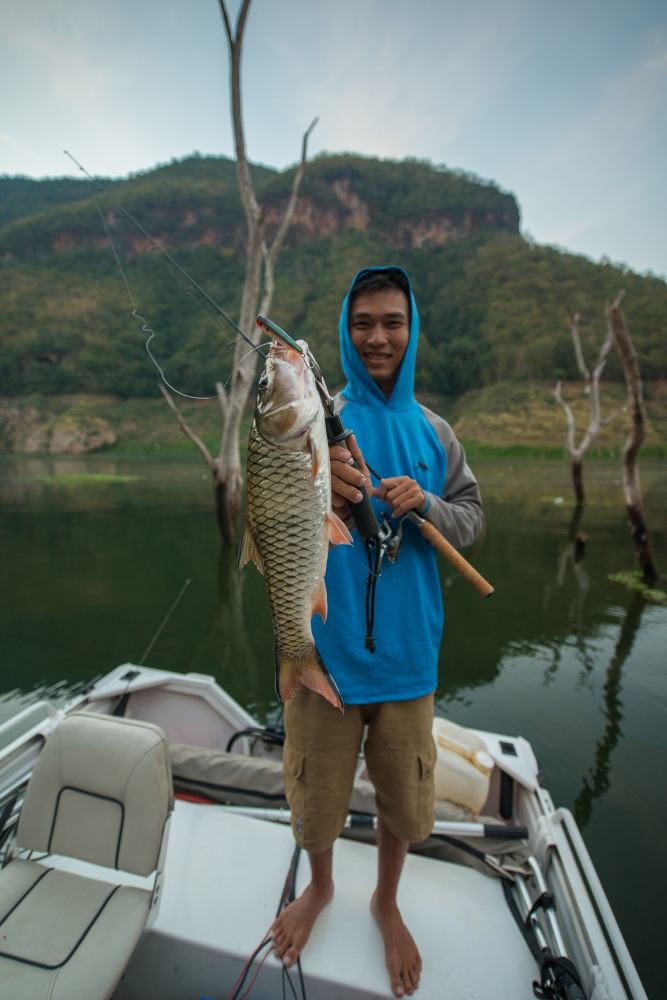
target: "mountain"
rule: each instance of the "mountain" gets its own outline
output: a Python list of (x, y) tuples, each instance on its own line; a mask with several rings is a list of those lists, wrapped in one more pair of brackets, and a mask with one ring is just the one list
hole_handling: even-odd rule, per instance
[[(355, 269), (370, 263), (399, 262), (411, 272), (421, 313), (423, 334), (418, 371), (419, 390), (454, 396), (505, 380), (532, 381), (577, 378), (568, 322), (568, 312), (580, 311), (585, 354), (591, 363), (605, 334), (604, 303), (625, 287), (625, 309), (645, 379), (667, 379), (667, 283), (607, 262), (599, 263), (526, 240), (520, 233), (520, 209), (514, 196), (479, 178), (418, 161), (384, 161), (352, 155), (321, 156), (308, 164), (293, 222), (279, 262), (271, 316), (284, 328), (309, 341), (331, 385), (339, 380), (337, 317), (341, 298)], [(156, 332), (151, 347), (170, 381), (185, 393), (209, 395), (215, 381), (229, 375), (233, 332), (99, 189), (100, 182), (229, 314), (236, 315), (243, 280), (245, 223), (238, 196), (234, 161), (195, 155), (119, 181), (98, 181), (94, 185), (104, 224), (85, 180), (0, 178), (0, 293), (4, 305), (0, 319), (0, 393), (7, 398), (41, 394), (103, 393), (125, 398), (154, 396), (157, 373), (144, 351), (148, 328)], [(255, 165), (254, 179), (270, 232), (275, 229), (289, 193), (293, 173)], [(107, 224), (129, 284), (124, 284), (104, 231)], [(621, 379), (618, 363), (611, 358), (604, 378)], [(132, 318), (134, 305), (144, 320)]]

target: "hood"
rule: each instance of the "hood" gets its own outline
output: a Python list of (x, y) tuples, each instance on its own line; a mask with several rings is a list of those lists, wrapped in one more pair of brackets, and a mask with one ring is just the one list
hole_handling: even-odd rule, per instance
[[(339, 334), (342, 366), (347, 382), (343, 390), (344, 397), (351, 402), (355, 402), (368, 406), (394, 410), (404, 410), (415, 406), (414, 389), (416, 358), (419, 335), (419, 316), (409, 276), (402, 268), (395, 265), (382, 265), (361, 269), (355, 276), (343, 301), (339, 323)], [(387, 399), (382, 391), (367, 371), (359, 354), (350, 339), (348, 326), (350, 297), (352, 289), (359, 278), (366, 274), (379, 271), (398, 271), (407, 279), (409, 287), (410, 327), (408, 345), (391, 396)]]

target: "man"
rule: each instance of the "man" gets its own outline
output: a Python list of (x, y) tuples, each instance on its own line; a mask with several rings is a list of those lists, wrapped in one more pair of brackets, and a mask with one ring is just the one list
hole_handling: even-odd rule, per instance
[[(362, 540), (355, 536), (355, 545), (331, 549), (325, 578), (330, 599), (327, 623), (312, 622), (317, 646), (344, 699), (344, 715), (305, 687), (285, 705), (285, 782), (296, 840), (309, 852), (312, 880), (301, 896), (281, 912), (272, 929), (275, 951), (289, 967), (297, 960), (318, 915), (333, 895), (333, 843), (343, 828), (365, 725), (368, 733), (364, 748), (369, 775), (375, 787), (378, 812), (378, 880), (370, 906), (383, 937), (392, 991), (397, 998), (415, 993), (423, 962), (397, 906), (397, 889), (409, 843), (426, 839), (433, 826), (435, 748), (431, 734), (443, 611), (435, 552), (412, 524), (405, 521), (400, 555), (394, 564), (385, 561), (377, 588), (374, 653), (366, 648), (365, 584), (366, 556)], [(403, 269), (392, 267), (366, 268), (357, 274), (343, 303), (339, 328), (342, 362), (348, 382), (337, 402), (356, 435), (330, 450), (334, 510), (344, 519), (350, 518), (350, 503), (361, 499), (360, 488), (372, 489), (374, 507), (397, 518), (415, 509), (459, 547), (473, 543), (483, 525), (480, 493), (459, 442), (446, 422), (416, 402), (413, 391), (420, 320), (409, 280)], [(374, 489), (364, 455), (383, 478)]]

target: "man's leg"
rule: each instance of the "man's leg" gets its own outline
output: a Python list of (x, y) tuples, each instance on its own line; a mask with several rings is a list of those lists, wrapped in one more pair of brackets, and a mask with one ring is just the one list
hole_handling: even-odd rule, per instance
[(292, 827), (295, 839), (309, 855), (312, 879), (302, 894), (279, 914), (271, 929), (275, 952), (288, 967), (294, 964), (307, 941), (317, 917), (333, 896), (332, 864), (333, 860), (333, 845), (344, 826), (363, 732), (363, 725), (358, 706), (349, 706), (343, 714), (310, 690), (303, 688), (285, 705), (284, 716), (286, 735), (283, 758), (286, 795), (292, 812)]
[(383, 703), (373, 707), (368, 718), (369, 728), (365, 751), (370, 777), (375, 787), (378, 812), (378, 883), (370, 905), (383, 936), (387, 966), (394, 995), (400, 997), (412, 995), (418, 987), (422, 963), (416, 944), (403, 922), (397, 903), (398, 886), (409, 844), (424, 840), (432, 831), (434, 802), (433, 768), (435, 761), (435, 748), (432, 737), (433, 695), (409, 701)]
[(332, 874), (333, 847), (322, 853), (309, 853), (311, 869), (311, 881), (300, 896), (280, 912), (271, 929), (275, 953), (288, 969), (295, 963), (307, 941), (313, 926), (320, 913), (332, 898), (334, 889)]
[(421, 956), (412, 936), (403, 922), (397, 903), (398, 886), (409, 844), (394, 837), (380, 815), (378, 821), (378, 877), (376, 889), (371, 901), (371, 909), (377, 921), (384, 940), (386, 963), (390, 978), (392, 991), (396, 997), (412, 995), (418, 986), (422, 964)]

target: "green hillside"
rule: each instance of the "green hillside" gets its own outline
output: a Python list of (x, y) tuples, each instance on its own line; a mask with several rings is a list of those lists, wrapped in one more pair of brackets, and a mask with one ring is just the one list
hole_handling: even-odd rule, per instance
[[(295, 219), (279, 263), (272, 315), (283, 327), (309, 340), (331, 384), (338, 382), (337, 315), (342, 294), (355, 269), (369, 263), (400, 262), (412, 273), (425, 333), (418, 368), (418, 390), (453, 397), (501, 382), (545, 382), (576, 377), (567, 313), (579, 309), (585, 350), (591, 362), (604, 334), (604, 303), (622, 287), (626, 289), (624, 307), (646, 380), (667, 379), (667, 283), (524, 240), (519, 231), (520, 214), (516, 199), (490, 182), (416, 161), (393, 162), (344, 155), (321, 157), (308, 164)], [(0, 293), (4, 305), (0, 319), (0, 381), (2, 396), (106, 394), (124, 398), (155, 396), (156, 372), (146, 356), (141, 322), (132, 318), (130, 304), (86, 182), (0, 177)], [(245, 223), (238, 198), (233, 160), (195, 156), (109, 185), (114, 195), (229, 313), (237, 313), (244, 267)], [(152, 346), (172, 383), (191, 394), (210, 394), (214, 381), (230, 374), (232, 332), (182, 279), (177, 279), (148, 242), (100, 195), (101, 203), (139, 310), (156, 334)], [(276, 226), (291, 183), (292, 172), (255, 167), (255, 180), (270, 230)], [(618, 363), (612, 358), (604, 378), (620, 381)]]

